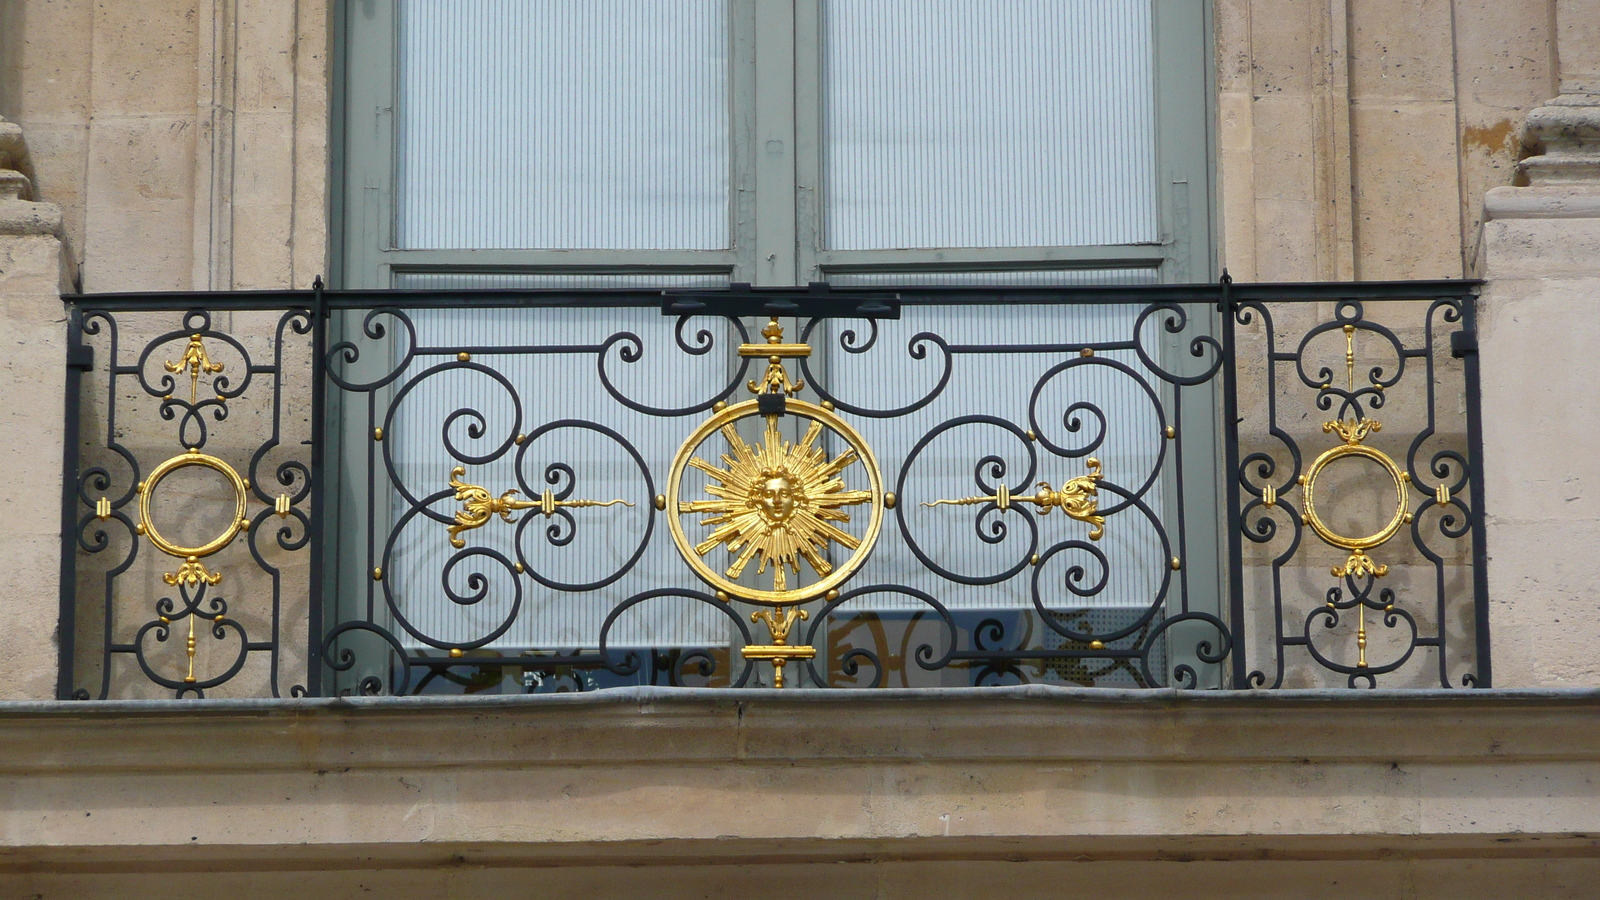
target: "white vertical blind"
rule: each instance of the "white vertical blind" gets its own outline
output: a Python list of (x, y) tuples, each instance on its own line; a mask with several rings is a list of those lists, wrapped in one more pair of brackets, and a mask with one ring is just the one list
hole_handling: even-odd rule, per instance
[(397, 237), (400, 248), (459, 249), (717, 249), (729, 246), (728, 0), (406, 0), (400, 4), (397, 130)]
[(1104, 245), (1159, 241), (1156, 193), (1151, 0), (824, 0), (822, 89), (825, 245), (834, 249)]

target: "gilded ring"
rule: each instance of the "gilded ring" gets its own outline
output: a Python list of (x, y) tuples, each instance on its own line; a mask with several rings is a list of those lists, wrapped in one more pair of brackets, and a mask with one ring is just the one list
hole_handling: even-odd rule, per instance
[[(171, 556), (182, 558), (209, 556), (226, 547), (248, 523), (246, 516), (247, 489), (241, 476), (223, 460), (192, 449), (185, 453), (169, 458), (155, 467), (139, 487), (139, 522), (144, 534), (157, 549)], [(199, 547), (186, 547), (175, 544), (163, 537), (156, 528), (150, 513), (151, 498), (162, 479), (178, 469), (196, 466), (211, 469), (223, 475), (234, 489), (235, 511), (228, 528), (216, 537)]]
[[(683, 475), (701, 444), (726, 426), (746, 418), (760, 418), (759, 401), (751, 400), (728, 406), (703, 422), (681, 445), (670, 468), (665, 494), (665, 511), (670, 534), (685, 560), (698, 577), (718, 591), (735, 598), (759, 604), (781, 606), (797, 603), (828, 594), (852, 576), (868, 557), (881, 529), (884, 506), (884, 491), (878, 464), (865, 440), (849, 424), (827, 409), (804, 401), (787, 399), (785, 413), (812, 421), (841, 437), (866, 469), (869, 487), (861, 501), (870, 508), (866, 529), (850, 556), (815, 583), (784, 590), (765, 590), (742, 584), (707, 564), (685, 532), (681, 517), (709, 512), (706, 508), (686, 509), (691, 504), (719, 503), (680, 498)], [(733, 511), (740, 512), (737, 501), (725, 501), (723, 505), (733, 504)]]
[[(1304, 476), (1303, 487), (1306, 522), (1321, 539), (1330, 545), (1351, 551), (1368, 549), (1379, 546), (1392, 538), (1406, 522), (1408, 511), (1408, 492), (1409, 478), (1388, 455), (1379, 450), (1360, 444), (1345, 444), (1328, 449), (1315, 459)], [(1362, 537), (1349, 537), (1333, 531), (1322, 519), (1316, 510), (1314, 500), (1316, 479), (1326, 465), (1338, 459), (1352, 456), (1360, 456), (1376, 462), (1387, 471), (1393, 482), (1397, 497), (1396, 511), (1386, 526), (1378, 532)]]

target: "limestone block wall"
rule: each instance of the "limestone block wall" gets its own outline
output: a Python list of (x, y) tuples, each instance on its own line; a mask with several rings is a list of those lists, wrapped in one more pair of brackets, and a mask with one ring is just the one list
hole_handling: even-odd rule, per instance
[(306, 287), (325, 266), (328, 115), (328, 3), (311, 0), (153, 0), (99, 3), (88, 0), (29, 0), (0, 6), (0, 114), (23, 126), (31, 141), (41, 198), (61, 206), (71, 276), (82, 291), (187, 290)]
[(0, 615), (15, 625), (0, 630), (0, 653), (12, 675), (0, 682), (0, 699), (44, 699), (54, 695), (56, 656), (55, 612), (50, 607), (59, 590), (60, 462), (62, 457), (65, 342), (64, 316), (59, 302), (62, 213), (55, 205), (31, 201), (26, 145), (19, 127), (0, 118), (0, 469), (7, 473), (7, 487), (0, 491)]
[[(63, 207), (65, 240), (84, 291), (304, 287), (325, 266), (330, 34), (328, 4), (311, 0), (151, 0), (137, 3), (94, 3), (89, 0), (26, 0), (0, 9), (0, 113), (23, 125), (34, 141), (40, 196)], [(1414, 0), (1215, 0), (1222, 260), (1241, 281), (1459, 277), (1472, 273), (1484, 191), (1511, 182), (1521, 148), (1520, 123), (1527, 112), (1559, 91), (1553, 36), (1556, 0)]]
[(1369, 280), (1461, 277), (1473, 274), (1483, 194), (1491, 187), (1510, 184), (1521, 152), (1521, 118), (1558, 91), (1553, 48), (1555, 2), (1499, 2), (1495, 0), (1216, 0), (1219, 105), (1218, 130), (1222, 260), (1236, 278), (1247, 281)]

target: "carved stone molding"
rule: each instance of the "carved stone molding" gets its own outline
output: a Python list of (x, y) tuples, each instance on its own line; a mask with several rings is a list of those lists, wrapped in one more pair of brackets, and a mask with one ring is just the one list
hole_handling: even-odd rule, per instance
[(55, 204), (33, 202), (32, 182), (26, 144), (20, 126), (0, 118), (0, 235), (50, 235), (60, 238), (62, 231), (62, 213)]
[(1600, 96), (1589, 94), (1564, 94), (1530, 112), (1525, 124), (1525, 139), (1544, 151), (1523, 161), (1518, 166), (1533, 185), (1573, 183), (1600, 183)]

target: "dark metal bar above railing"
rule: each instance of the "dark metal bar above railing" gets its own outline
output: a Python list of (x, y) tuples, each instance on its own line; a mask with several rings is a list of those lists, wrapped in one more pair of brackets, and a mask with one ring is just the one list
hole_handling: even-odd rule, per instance
[(63, 698), (543, 691), (644, 683), (825, 688), (1045, 682), (1122, 687), (1488, 686), (1490, 667), (1473, 281), (1249, 285), (1221, 284), (1075, 287), (887, 287), (638, 291), (304, 291), (69, 295), (68, 430), (63, 506), (61, 694)]

